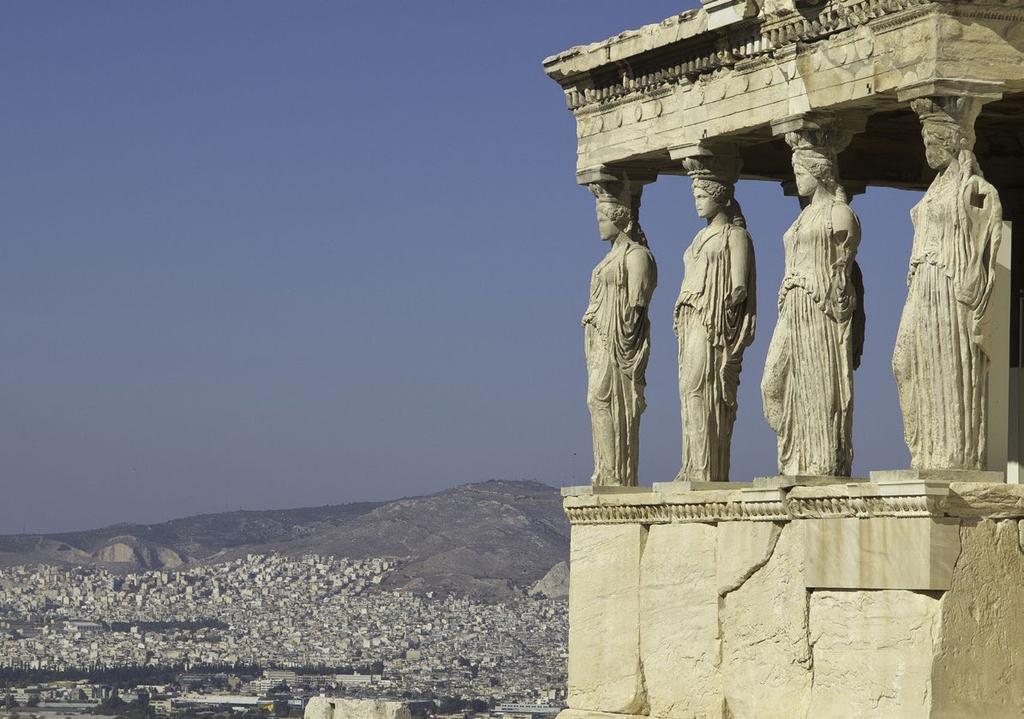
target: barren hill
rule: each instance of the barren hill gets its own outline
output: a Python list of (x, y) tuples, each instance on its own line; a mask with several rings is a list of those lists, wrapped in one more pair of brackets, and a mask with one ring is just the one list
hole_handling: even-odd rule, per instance
[(124, 524), (90, 531), (47, 535), (0, 535), (0, 565), (40, 563), (105, 566), (116, 569), (173, 568), (187, 563), (224, 561), (243, 554), (278, 552), (293, 555), (316, 553), (353, 557), (386, 556), (403, 558), (401, 570), (390, 579), (389, 587), (423, 591), (440, 591), (496, 598), (530, 587), (568, 555), (568, 528), (557, 489), (537, 482), (496, 480), (465, 485), (432, 495), (390, 501), (283, 510), (245, 511), (195, 516), (152, 525)]

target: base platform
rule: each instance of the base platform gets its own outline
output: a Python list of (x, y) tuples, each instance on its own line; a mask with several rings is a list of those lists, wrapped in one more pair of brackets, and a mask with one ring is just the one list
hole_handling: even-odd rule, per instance
[(664, 719), (790, 719), (794, 717), (919, 719), (945, 717), (1024, 717), (1024, 635), (1019, 624), (1024, 602), (1024, 486), (975, 482), (941, 482), (920, 477), (894, 484), (861, 481), (784, 487), (732, 487), (695, 491), (660, 487), (565, 497), (565, 509), (572, 523), (568, 708), (560, 719), (620, 719), (643, 716)]

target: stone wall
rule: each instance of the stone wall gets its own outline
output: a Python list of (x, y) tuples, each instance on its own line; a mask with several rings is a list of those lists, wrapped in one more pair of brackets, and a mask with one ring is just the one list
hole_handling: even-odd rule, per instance
[[(610, 714), (680, 719), (790, 719), (794, 717), (999, 718), (1024, 716), (1024, 634), (1019, 625), (1024, 603), (1024, 486), (926, 483), (896, 491), (874, 483), (852, 484), (777, 490), (775, 518), (761, 521), (751, 514), (768, 515), (765, 492), (757, 489), (662, 493), (650, 490), (604, 494), (587, 489), (565, 499), (573, 523), (570, 618), (569, 708), (561, 719), (582, 719), (583, 715)], [(840, 543), (848, 546), (840, 556), (833, 551)], [(823, 586), (823, 576), (838, 586)]]

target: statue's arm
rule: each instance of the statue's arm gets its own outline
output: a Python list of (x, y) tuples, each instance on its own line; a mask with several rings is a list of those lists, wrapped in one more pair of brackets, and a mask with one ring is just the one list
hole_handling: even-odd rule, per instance
[(840, 203), (832, 208), (832, 239), (836, 249), (835, 261), (831, 269), (831, 294), (838, 319), (846, 318), (854, 308), (853, 288), (851, 281), (852, 267), (860, 241), (860, 223), (850, 207)]
[(851, 265), (854, 258), (861, 239), (861, 233), (860, 222), (851, 208), (845, 204), (836, 204), (832, 210), (832, 223), (835, 242), (840, 249), (839, 259)]
[(656, 271), (650, 254), (644, 250), (633, 250), (628, 253), (625, 259), (627, 278), (627, 289), (630, 305), (637, 308), (646, 308), (650, 302), (656, 281)]
[(748, 289), (746, 285), (751, 252), (750, 243), (746, 231), (737, 228), (732, 231), (729, 244), (731, 280), (731, 292), (726, 301), (729, 307), (735, 307), (746, 300)]

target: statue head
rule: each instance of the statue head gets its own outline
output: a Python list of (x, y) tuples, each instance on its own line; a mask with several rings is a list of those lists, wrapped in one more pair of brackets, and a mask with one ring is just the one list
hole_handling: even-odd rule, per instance
[(695, 201), (697, 215), (704, 219), (711, 219), (721, 212), (726, 210), (733, 200), (732, 186), (709, 179), (694, 178), (692, 185), (692, 190)]
[(588, 187), (597, 200), (596, 206), (599, 231), (602, 240), (612, 242), (624, 234), (632, 237), (634, 216), (632, 198), (623, 183), (615, 182), (603, 182), (601, 183), (591, 183)]
[(726, 150), (719, 153), (689, 157), (683, 160), (683, 167), (692, 180), (692, 188), (697, 214), (703, 219), (710, 221), (720, 214), (725, 213), (731, 222), (745, 227), (745, 221), (734, 195), (735, 184), (742, 164), (738, 154)]
[(798, 194), (803, 197), (812, 197), (821, 187), (845, 203), (847, 197), (840, 183), (838, 173), (838, 152), (848, 144), (852, 136), (848, 131), (835, 128), (822, 129), (787, 133), (785, 139), (792, 149), (792, 161)]
[(911, 106), (921, 119), (922, 127), (922, 136), (925, 146), (927, 163), (934, 170), (945, 170), (955, 159), (970, 166), (974, 164), (973, 148), (975, 143), (974, 123), (981, 109), (981, 103), (971, 97), (932, 97), (913, 100)]

